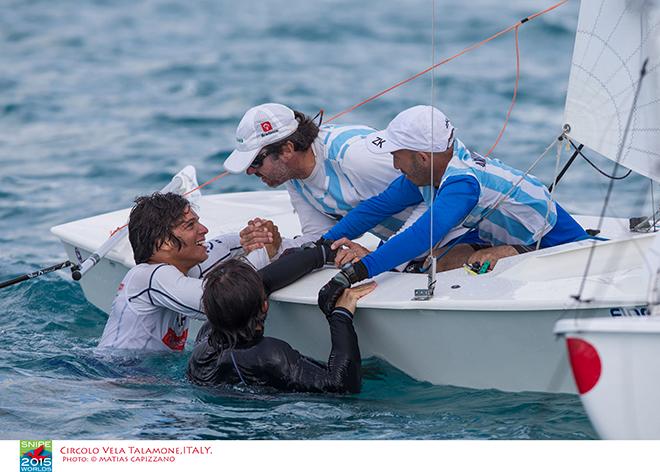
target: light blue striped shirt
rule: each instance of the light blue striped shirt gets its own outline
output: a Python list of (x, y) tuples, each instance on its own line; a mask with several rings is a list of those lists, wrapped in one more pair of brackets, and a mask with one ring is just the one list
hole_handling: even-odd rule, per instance
[[(492, 242), (494, 245), (509, 244), (532, 245), (550, 231), (557, 221), (557, 211), (555, 203), (550, 197), (548, 189), (535, 177), (507, 165), (497, 159), (488, 158), (468, 150), (460, 140), (455, 139), (454, 152), (443, 177), (442, 184), (448, 177), (466, 175), (475, 177), (481, 190), (477, 204), (463, 222), (463, 226), (473, 228), (478, 224), (479, 235), (481, 239)], [(426, 198), (428, 192), (422, 192)]]
[[(312, 146), (316, 159), (316, 166), (307, 179), (292, 179), (286, 183), (293, 204), (299, 215), (303, 234), (314, 232), (320, 237), (329, 227), (320, 232), (305, 223), (314, 219), (309, 211), (310, 207), (335, 221), (339, 220), (363, 201), (368, 199), (384, 191), (390, 183), (401, 175), (393, 166), (391, 154), (376, 154), (369, 151), (364, 138), (375, 130), (366, 126), (325, 125), (321, 127), (319, 134)], [(413, 210), (412, 207), (385, 219), (368, 231), (383, 240), (387, 240), (401, 228)]]

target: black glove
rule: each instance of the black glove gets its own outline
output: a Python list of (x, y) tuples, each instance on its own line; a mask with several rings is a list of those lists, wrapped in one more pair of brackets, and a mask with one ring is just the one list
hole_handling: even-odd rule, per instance
[(332, 250), (331, 245), (335, 242), (332, 240), (321, 238), (314, 243), (314, 244), (322, 250), (323, 252), (325, 264), (334, 264), (335, 258), (337, 253), (337, 249)]
[[(335, 255), (336, 257), (337, 250), (332, 250), (331, 246), (334, 241), (321, 238), (315, 242), (308, 242), (299, 247), (286, 249), (281, 255), (279, 259), (287, 258), (292, 255), (303, 252), (308, 252), (315, 255), (315, 261), (312, 268), (317, 269), (322, 267), (326, 264), (330, 264), (334, 263)], [(286, 260), (290, 261), (293, 259), (288, 259)]]
[(350, 284), (354, 284), (368, 278), (368, 271), (362, 260), (354, 263), (346, 263), (341, 267), (341, 271), (346, 277), (349, 280)]
[(348, 263), (341, 267), (342, 270), (335, 275), (328, 283), (321, 288), (318, 295), (318, 304), (322, 311), (328, 316), (334, 309), (337, 301), (345, 289), (349, 287), (353, 284), (368, 278), (368, 272), (366, 266), (360, 261), (353, 263)]
[(340, 271), (327, 283), (321, 288), (318, 294), (318, 303), (319, 307), (327, 317), (330, 315), (334, 309), (337, 301), (347, 287), (352, 286), (348, 277), (343, 271)]

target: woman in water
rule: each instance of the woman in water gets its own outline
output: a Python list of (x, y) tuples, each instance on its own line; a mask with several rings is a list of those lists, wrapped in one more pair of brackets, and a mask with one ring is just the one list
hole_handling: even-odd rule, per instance
[(352, 322), (357, 300), (375, 289), (374, 282), (345, 290), (326, 317), (330, 326), (332, 349), (326, 364), (314, 360), (299, 353), (283, 340), (264, 336), (264, 328), (268, 307), (267, 291), (272, 284), (268, 282), (268, 267), (258, 272), (243, 262), (236, 260), (230, 260), (220, 265), (207, 275), (204, 285), (202, 304), (209, 320), (200, 331), (188, 367), (188, 377), (192, 382), (203, 385), (226, 385), (243, 384), (249, 386), (267, 386), (283, 391), (357, 393), (361, 387), (361, 361), (357, 337)]

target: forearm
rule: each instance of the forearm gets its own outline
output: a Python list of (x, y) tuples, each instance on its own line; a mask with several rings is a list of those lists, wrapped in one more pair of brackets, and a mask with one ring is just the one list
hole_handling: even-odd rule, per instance
[(291, 376), (287, 383), (287, 388), (296, 391), (320, 392), (357, 393), (361, 390), (361, 360), (357, 337), (354, 329), (350, 312), (342, 308), (336, 308), (327, 318), (330, 328), (332, 348), (326, 365), (315, 362), (299, 354), (296, 362), (292, 365)]
[(384, 245), (379, 248), (374, 252), (364, 257), (361, 261), (367, 269), (369, 277), (373, 277), (381, 273), (392, 269), (419, 256), (430, 248), (428, 226), (425, 228), (415, 227), (414, 225), (403, 233), (392, 238)]
[(431, 247), (443, 240), (452, 229), (460, 225), (465, 218), (475, 206), (478, 200), (479, 190), (476, 180), (468, 177), (449, 179), (441, 188), (433, 205), (435, 214), (431, 235), (431, 213), (430, 208), (402, 233), (395, 236), (388, 241), (374, 252), (368, 255), (361, 261), (366, 268), (370, 278), (391, 269), (426, 252)]
[(353, 393), (359, 393), (361, 386), (361, 357), (358, 343), (358, 339), (353, 326), (352, 314), (344, 308), (335, 308), (328, 320), (330, 326), (332, 347), (328, 362), (328, 370), (329, 374), (328, 385), (337, 391), (345, 391)]
[(324, 265), (325, 261), (324, 253), (322, 248), (318, 246), (307, 248), (301, 248), (290, 253), (282, 256), (275, 261), (258, 271), (262, 278), (267, 295), (294, 282), (311, 271)]
[(283, 238), (279, 249), (276, 258), (280, 257), (282, 253), (289, 249), (293, 249), (298, 248), (302, 246), (307, 243), (316, 241), (320, 238), (324, 231), (319, 232), (303, 234), (294, 238)]
[(423, 199), (418, 189), (409, 181), (404, 176), (393, 182), (385, 191), (378, 195), (362, 202), (331, 229), (322, 236), (326, 239), (335, 240), (345, 237), (349, 239), (355, 239), (378, 224), (386, 218), (398, 213), (409, 206), (418, 204)]

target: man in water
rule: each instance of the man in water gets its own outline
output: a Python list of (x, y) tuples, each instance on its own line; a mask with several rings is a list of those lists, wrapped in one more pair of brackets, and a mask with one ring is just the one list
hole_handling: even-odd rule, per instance
[[(137, 265), (127, 273), (120, 285), (98, 347), (155, 351), (183, 351), (188, 335), (189, 318), (207, 320), (201, 305), (203, 277), (217, 264), (228, 259), (244, 259), (254, 270), (260, 267), (269, 293), (291, 283), (303, 275), (333, 259), (334, 254), (327, 246), (316, 245), (296, 251), (265, 268), (269, 261), (267, 251), (274, 249), (270, 244), (246, 254), (240, 244), (238, 234), (228, 234), (206, 241), (207, 228), (199, 221), (199, 217), (186, 199), (179, 195), (156, 193), (150, 196), (139, 197), (129, 216), (129, 238)], [(273, 240), (279, 241), (279, 233), (275, 230)]]
[(224, 235), (206, 242), (207, 228), (199, 221), (199, 217), (184, 197), (172, 193), (156, 194), (137, 198), (129, 216), (129, 239), (137, 265), (128, 272), (119, 286), (99, 347), (156, 351), (183, 351), (188, 334), (189, 318), (206, 319), (201, 307), (202, 276), (218, 262), (231, 258), (246, 257), (254, 267), (259, 268), (269, 263), (264, 248), (245, 255), (237, 234)]
[[(384, 191), (401, 173), (391, 165), (391, 156), (387, 153), (375, 153), (367, 147), (366, 136), (375, 130), (366, 126), (329, 125), (317, 126), (314, 119), (280, 104), (268, 103), (254, 107), (246, 112), (236, 131), (237, 149), (224, 161), (226, 171), (258, 176), (269, 188), (285, 184), (301, 225), (302, 235), (294, 239), (284, 239), (278, 249), (278, 255), (288, 248), (297, 247), (309, 241), (315, 241), (360, 203)], [(421, 201), (391, 214), (366, 229), (384, 241), (401, 229), (407, 221), (415, 221), (427, 208)], [(272, 227), (255, 218), (240, 234), (243, 247), (249, 250), (265, 243), (273, 244), (269, 236)], [(460, 227), (447, 233), (448, 241), (467, 230)]]
[(202, 304), (209, 320), (200, 331), (188, 365), (188, 378), (195, 383), (203, 385), (229, 385), (242, 384), (247, 386), (270, 387), (282, 391), (315, 392), (358, 393), (361, 387), (361, 361), (357, 337), (352, 322), (357, 300), (372, 291), (376, 285), (372, 283), (345, 290), (326, 314), (330, 327), (332, 348), (327, 364), (322, 364), (302, 355), (283, 340), (264, 336), (264, 325), (268, 309), (268, 300), (269, 274), (258, 274), (248, 265), (236, 260), (230, 260), (219, 265), (210, 272), (206, 278), (202, 300)]
[[(456, 258), (452, 263), (456, 268), (467, 261), (495, 264), (499, 258), (533, 250), (538, 242), (544, 248), (588, 238), (583, 228), (551, 198), (547, 188), (535, 178), (494, 159), (487, 158), (469, 150), (456, 138), (454, 126), (440, 110), (427, 106), (416, 106), (402, 112), (393, 119), (386, 130), (373, 133), (366, 138), (368, 146), (373, 153), (393, 154), (393, 166), (404, 174), (391, 184), (383, 193), (362, 203), (322, 237), (334, 241), (333, 248), (348, 244), (348, 251), (355, 252), (355, 243), (349, 242), (379, 221), (407, 207), (426, 201), (430, 205), (430, 195), (435, 192), (431, 237), (431, 213), (430, 209), (405, 231), (389, 240), (375, 251), (362, 257), (349, 256), (350, 261), (338, 275), (333, 286), (346, 286), (386, 271), (425, 252), (430, 246), (442, 247), (449, 231), (458, 226), (469, 227), (470, 231), (446, 248), (460, 251), (462, 259)], [(335, 259), (340, 263), (347, 258), (340, 252)]]

